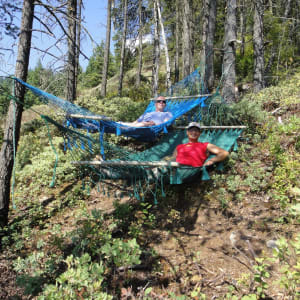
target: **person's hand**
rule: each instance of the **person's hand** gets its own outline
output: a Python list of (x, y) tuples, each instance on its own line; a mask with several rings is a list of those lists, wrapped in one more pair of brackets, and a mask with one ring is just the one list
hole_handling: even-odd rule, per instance
[(205, 162), (203, 166), (210, 166), (214, 164), (215, 163), (211, 160), (210, 160), (206, 162)]
[(157, 125), (152, 121), (145, 121), (147, 122), (143, 122), (143, 125), (147, 127), (150, 126), (152, 126)]

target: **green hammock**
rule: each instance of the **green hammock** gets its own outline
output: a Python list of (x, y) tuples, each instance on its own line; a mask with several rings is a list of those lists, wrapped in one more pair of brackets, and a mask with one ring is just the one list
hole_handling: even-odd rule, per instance
[[(171, 184), (177, 184), (187, 180), (197, 174), (203, 172), (202, 177), (203, 180), (210, 179), (205, 168), (201, 167), (198, 168), (180, 165), (176, 163), (172, 163), (168, 162), (168, 158), (172, 155), (177, 145), (185, 143), (188, 141), (185, 131), (175, 131), (164, 136), (156, 146), (142, 152), (132, 153), (128, 152), (119, 153), (118, 158), (113, 158), (102, 162), (96, 161), (85, 161), (77, 162), (77, 164), (88, 166), (90, 168), (102, 178), (109, 179), (129, 178), (134, 179), (143, 176), (145, 180), (155, 177), (157, 178), (158, 174), (153, 175), (152, 170), (158, 166), (160, 169), (161, 176), (169, 175)], [(236, 141), (243, 129), (226, 129), (224, 130), (207, 130), (203, 131), (199, 139), (200, 142), (208, 142), (216, 145), (228, 151), (233, 147), (236, 149)], [(106, 144), (105, 147), (108, 153), (111, 151), (115, 153), (115, 149), (111, 148), (111, 145)], [(175, 175), (176, 180), (172, 179)]]
[[(159, 187), (164, 196), (163, 190), (165, 183), (176, 184), (180, 184), (197, 176), (203, 180), (210, 179), (205, 167), (198, 168), (180, 165), (177, 163), (168, 162), (167, 158), (171, 156), (178, 144), (187, 143), (187, 138), (185, 130), (175, 130), (163, 136), (156, 145), (142, 152), (135, 152), (106, 142), (102, 142), (105, 152), (106, 160), (103, 162), (99, 161), (98, 156), (100, 152), (100, 145), (99, 138), (94, 136), (70, 129), (59, 124), (47, 116), (43, 116), (44, 120), (53, 124), (62, 132), (64, 138), (66, 150), (70, 148), (74, 164), (80, 165), (83, 178), (89, 177), (89, 184), (95, 185), (98, 184), (99, 189), (104, 190), (105, 184), (100, 184), (122, 179), (123, 185), (118, 181), (117, 186), (125, 188), (130, 186), (132, 190), (132, 196), (142, 200), (146, 192), (151, 192), (156, 202), (156, 194)], [(200, 142), (209, 142), (229, 151), (233, 146), (235, 150), (237, 146), (236, 140), (242, 132), (243, 128), (228, 128), (224, 130), (219, 129), (205, 130), (204, 129), (199, 139)]]

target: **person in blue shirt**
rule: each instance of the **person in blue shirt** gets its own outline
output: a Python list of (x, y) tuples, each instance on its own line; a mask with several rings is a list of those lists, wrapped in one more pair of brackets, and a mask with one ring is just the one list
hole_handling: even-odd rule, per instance
[(130, 123), (121, 123), (128, 126), (139, 127), (147, 127), (161, 124), (167, 121), (173, 117), (172, 113), (170, 112), (165, 111), (166, 104), (166, 100), (164, 96), (160, 96), (156, 99), (155, 104), (155, 110), (156, 111), (152, 112), (145, 113), (141, 116), (135, 121)]

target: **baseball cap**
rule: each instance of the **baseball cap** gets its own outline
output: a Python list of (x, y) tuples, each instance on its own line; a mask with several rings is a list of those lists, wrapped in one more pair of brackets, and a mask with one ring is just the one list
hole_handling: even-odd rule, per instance
[(193, 127), (195, 127), (199, 129), (200, 131), (201, 127), (200, 124), (196, 122), (192, 122), (188, 124), (187, 130)]

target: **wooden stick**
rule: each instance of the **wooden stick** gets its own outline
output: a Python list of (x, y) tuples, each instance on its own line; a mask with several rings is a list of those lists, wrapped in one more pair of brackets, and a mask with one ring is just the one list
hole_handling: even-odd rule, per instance
[[(200, 126), (200, 129), (243, 129), (248, 127), (246, 126), (242, 126), (242, 125), (240, 126)], [(187, 129), (187, 126), (175, 126), (172, 128), (177, 129)]]
[(182, 165), (177, 162), (159, 161), (152, 162), (150, 161), (146, 161), (142, 162), (138, 161), (98, 161), (95, 160), (91, 161), (72, 161), (71, 164), (78, 165), (88, 165), (107, 166), (142, 166), (157, 167), (166, 166), (177, 167), (181, 167)]
[(91, 119), (92, 120), (113, 120), (109, 117), (103, 116), (93, 116), (87, 115), (73, 114), (69, 114), (66, 116), (73, 118)]
[[(200, 95), (184, 96), (178, 96), (170, 97), (166, 97), (165, 96), (166, 100), (170, 100), (175, 99), (182, 100), (194, 98), (204, 97), (208, 97), (212, 95), (213, 94), (198, 94)], [(150, 101), (156, 101), (156, 98), (152, 98), (154, 99), (150, 99)]]

